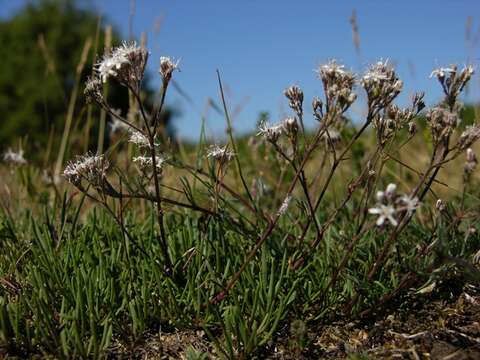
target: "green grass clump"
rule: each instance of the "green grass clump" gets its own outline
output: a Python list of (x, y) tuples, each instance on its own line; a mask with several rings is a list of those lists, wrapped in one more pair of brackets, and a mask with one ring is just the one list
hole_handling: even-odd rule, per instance
[[(112, 144), (106, 153), (88, 153), (69, 161), (60, 177), (71, 127), (65, 127), (62, 151), (52, 172), (27, 163), (22, 150), (4, 153), (6, 180), (0, 194), (0, 347), (4, 353), (21, 357), (40, 355), (62, 358), (99, 358), (134, 353), (149, 341), (158, 341), (160, 354), (167, 345), (164, 335), (178, 332), (206, 334), (208, 354), (204, 354), (192, 344), (184, 344), (184, 355), (193, 358), (212, 356), (229, 359), (267, 356), (275, 351), (275, 343), (283, 343), (297, 357), (312, 346), (310, 333), (329, 323), (371, 319), (402, 306), (402, 297), (424, 285), (428, 290), (444, 279), (456, 279), (456, 293), (467, 283), (479, 283), (478, 179), (474, 174), (478, 161), (472, 146), (480, 136), (480, 124), (462, 125), (459, 95), (473, 74), (473, 67), (438, 69), (434, 72), (444, 91), (444, 101), (425, 112), (424, 94), (415, 94), (409, 107), (402, 109), (393, 103), (404, 85), (388, 62), (377, 62), (360, 78), (333, 61), (318, 68), (326, 99), (313, 99), (313, 117), (319, 124), (312, 130), (304, 128), (303, 91), (296, 85), (284, 90), (293, 114), (277, 124), (260, 123), (257, 136), (235, 139), (219, 72), (218, 79), (228, 138), (224, 145), (210, 143), (203, 132), (196, 147), (185, 147), (168, 139), (160, 121), (168, 85), (179, 64), (166, 56), (160, 59), (162, 90), (159, 104), (149, 111), (143, 99), (141, 89), (148, 52), (134, 43), (125, 43), (103, 57), (85, 86), (86, 97), (110, 116), (121, 136), (112, 132)], [(124, 116), (109, 105), (104, 85), (112, 79), (127, 90), (131, 111)], [(345, 113), (357, 98), (357, 84), (366, 92), (366, 118), (357, 126), (350, 123)], [(455, 174), (455, 180), (444, 181), (442, 173)]]
[(333, 288), (325, 290), (338, 265), (350, 232), (355, 231), (346, 218), (326, 236), (324, 245), (300, 271), (288, 265), (296, 250), (289, 241), (287, 221), (262, 248), (255, 261), (251, 262), (225, 301), (213, 305), (210, 300), (242, 263), (244, 254), (252, 243), (252, 239), (221, 221), (211, 220), (206, 222), (197, 216), (167, 215), (168, 241), (175, 268), (175, 278), (167, 275), (161, 259), (161, 250), (155, 238), (152, 218), (141, 221), (132, 211), (124, 219), (135, 241), (135, 245), (125, 240), (125, 236), (108, 214), (97, 209), (81, 220), (77, 216), (78, 209), (71, 204), (60, 210), (47, 208), (42, 216), (32, 218), (28, 211), (14, 220), (3, 212), (0, 218), (2, 292), (0, 296), (0, 339), (4, 350), (13, 355), (24, 356), (35, 353), (52, 354), (61, 357), (101, 357), (107, 353), (113, 342), (119, 342), (133, 349), (145, 334), (191, 329), (203, 329), (217, 349), (217, 354), (228, 358), (252, 354), (265, 348), (279, 329), (298, 318), (308, 324), (341, 319), (343, 306), (359, 291), (365, 298), (355, 309), (354, 314), (375, 306), (382, 297), (396, 290), (403, 275), (413, 272), (417, 277), (415, 284), (428, 280), (435, 260), (437, 272), (448, 263), (441, 259), (457, 257), (467, 258), (480, 244), (480, 239), (474, 233), (466, 243), (460, 226), (441, 228), (445, 233), (437, 246), (448, 253), (430, 255), (418, 261), (416, 247), (427, 245), (431, 235), (418, 224), (412, 224), (395, 245), (395, 250), (374, 282), (368, 282), (365, 277), (371, 261), (385, 238), (366, 233)]

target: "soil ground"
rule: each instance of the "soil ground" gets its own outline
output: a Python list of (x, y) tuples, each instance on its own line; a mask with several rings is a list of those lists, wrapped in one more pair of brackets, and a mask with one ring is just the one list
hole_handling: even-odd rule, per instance
[[(305, 330), (305, 338), (301, 341), (296, 340), (288, 326), (280, 330), (275, 342), (271, 342), (262, 352), (253, 357), (257, 359), (404, 359), (480, 360), (480, 287), (466, 286), (455, 293), (448, 294), (448, 284), (443, 284), (443, 289), (420, 294), (413, 293), (402, 300), (402, 304), (394, 311), (386, 311), (380, 316), (348, 323), (336, 323), (326, 326), (313, 326)], [(205, 353), (203, 359), (216, 359), (215, 350), (202, 330), (163, 334), (147, 337), (143, 343), (129, 351), (118, 344), (111, 349), (109, 358), (174, 359), (188, 359), (187, 353), (194, 351)]]

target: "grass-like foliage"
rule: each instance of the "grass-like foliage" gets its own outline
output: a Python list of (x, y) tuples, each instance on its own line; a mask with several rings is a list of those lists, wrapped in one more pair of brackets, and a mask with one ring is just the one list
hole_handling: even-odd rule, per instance
[[(480, 136), (480, 124), (462, 124), (460, 95), (473, 73), (473, 68), (442, 67), (432, 73), (444, 90), (444, 101), (427, 110), (421, 93), (413, 96), (411, 105), (403, 110), (393, 103), (404, 85), (388, 62), (377, 62), (359, 77), (334, 61), (319, 67), (318, 74), (324, 89), (324, 99), (314, 98), (311, 112), (319, 124), (312, 131), (304, 127), (304, 94), (297, 85), (284, 90), (293, 115), (276, 124), (260, 123), (256, 137), (235, 139), (219, 72), (217, 77), (229, 136), (225, 144), (209, 144), (203, 133), (196, 148), (188, 149), (167, 139), (159, 121), (167, 91), (178, 64), (168, 57), (160, 58), (161, 98), (157, 106), (147, 112), (140, 89), (149, 52), (133, 43), (126, 43), (102, 57), (84, 90), (87, 98), (112, 117), (112, 144), (106, 154), (85, 154), (67, 164), (62, 177), (48, 176), (49, 185), (38, 192), (40, 170), (27, 164), (22, 152), (7, 151), (3, 159), (11, 165), (7, 177), (18, 179), (14, 186), (5, 184), (8, 194), (2, 197), (0, 221), (0, 345), (8, 355), (48, 354), (62, 358), (105, 357), (120, 347), (132, 350), (145, 339), (176, 331), (202, 330), (213, 349), (208, 356), (227, 358), (247, 358), (272, 352), (278, 337), (290, 336), (291, 353), (299, 355), (308, 345), (307, 329), (323, 324), (375, 316), (397, 307), (405, 293), (426, 284), (434, 284), (447, 273), (456, 272), (459, 282), (479, 282), (478, 262), (478, 189), (474, 175), (477, 159), (471, 147)], [(124, 86), (130, 98), (128, 115), (110, 108), (104, 86), (112, 80)], [(354, 127), (344, 115), (361, 92), (368, 103), (363, 122)], [(441, 200), (439, 194), (460, 184), (463, 189)], [(184, 353), (190, 358), (204, 358), (192, 346)], [(442, 168), (456, 178), (448, 182), (440, 177)], [(16, 206), (13, 199), (21, 199), (30, 203)], [(462, 156), (464, 167), (455, 161)]]

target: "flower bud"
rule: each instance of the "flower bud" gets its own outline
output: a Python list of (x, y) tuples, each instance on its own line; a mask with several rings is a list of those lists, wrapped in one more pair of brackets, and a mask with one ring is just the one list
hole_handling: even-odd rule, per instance
[(417, 127), (415, 123), (413, 122), (409, 122), (408, 125), (408, 130), (411, 136), (415, 135), (417, 131)]
[(298, 124), (295, 118), (293, 117), (289, 117), (284, 120), (284, 126), (288, 134), (294, 135), (295, 136), (297, 134), (298, 130)]
[(436, 208), (439, 212), (443, 212), (446, 208), (446, 206), (444, 202), (443, 203), (442, 199), (438, 199), (436, 203)]

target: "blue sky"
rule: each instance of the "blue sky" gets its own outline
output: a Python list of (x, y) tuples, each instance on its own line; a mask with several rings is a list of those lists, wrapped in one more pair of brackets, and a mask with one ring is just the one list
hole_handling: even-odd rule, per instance
[[(155, 79), (160, 55), (167, 55), (180, 59), (181, 71), (175, 75), (176, 81), (192, 100), (192, 105), (173, 88), (168, 95), (168, 102), (181, 110), (176, 126), (181, 137), (195, 138), (200, 131), (202, 114), (207, 114), (207, 127), (209, 135), (221, 137), (225, 127), (223, 118), (212, 109), (206, 110), (208, 97), (219, 103), (219, 96), (216, 69), (220, 70), (227, 92), (227, 100), (232, 111), (237, 107), (242, 109), (234, 119), (234, 128), (240, 132), (253, 130), (260, 111), (269, 111), (273, 122), (290, 113), (282, 90), (293, 83), (303, 88), (307, 108), (312, 97), (321, 95), (321, 84), (314, 71), (322, 63), (334, 57), (353, 70), (359, 72), (365, 70), (368, 64), (381, 58), (393, 62), (405, 84), (405, 92), (398, 102), (402, 105), (415, 90), (427, 92), (427, 103), (433, 104), (441, 98), (440, 89), (435, 80), (428, 77), (432, 69), (443, 65), (472, 63), (478, 68), (480, 60), (480, 0), (424, 0), (418, 1), (361, 0), (313, 1), (245, 0), (241, 1), (199, 0), (82, 0), (81, 4), (90, 4), (128, 38), (131, 9), (134, 8), (132, 28), (136, 38), (145, 31), (151, 56), (149, 68)], [(20, 0), (0, 0), (0, 17), (9, 16), (26, 1)], [(355, 8), (360, 38), (360, 56), (355, 50), (352, 40), (352, 30), (349, 19)], [(477, 74), (465, 101), (479, 101), (480, 82)], [(353, 119), (362, 115), (362, 106), (361, 100), (350, 112)], [(470, 15), (472, 20), (471, 41), (466, 40), (466, 22)]]

